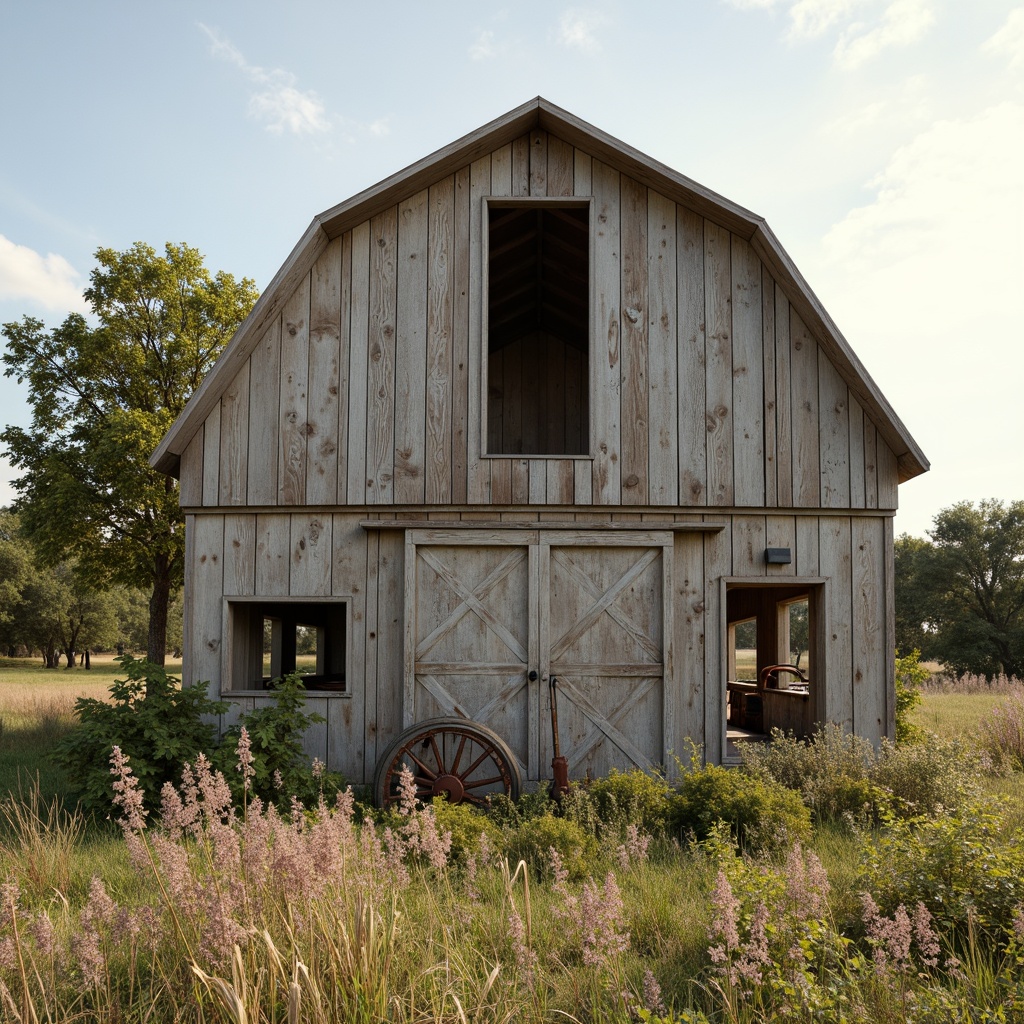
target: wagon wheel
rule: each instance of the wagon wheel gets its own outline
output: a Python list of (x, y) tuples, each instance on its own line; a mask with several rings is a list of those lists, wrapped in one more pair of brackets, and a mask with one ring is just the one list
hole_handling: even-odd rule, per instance
[(419, 723), (405, 730), (378, 761), (374, 783), (374, 798), (378, 806), (388, 806), (398, 801), (400, 775), (404, 765), (414, 774), (417, 800), (428, 804), (433, 797), (444, 794), (451, 803), (467, 802), (482, 807), (490, 794), (504, 793), (514, 799), (519, 795), (521, 782), (519, 768), (514, 756), (501, 738), (489, 728), (466, 719), (456, 718), (438, 718)]

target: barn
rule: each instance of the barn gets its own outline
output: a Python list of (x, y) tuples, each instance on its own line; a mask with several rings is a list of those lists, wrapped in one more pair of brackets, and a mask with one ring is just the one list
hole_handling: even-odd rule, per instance
[[(894, 732), (893, 524), (898, 484), (926, 471), (929, 463), (763, 219), (538, 97), (315, 218), (152, 458), (155, 468), (178, 477), (187, 533), (184, 681), (206, 680), (238, 712), (271, 700), (270, 678), (296, 669), (305, 649), (308, 705), (325, 719), (306, 734), (306, 750), (360, 784), (407, 754), (434, 789), (476, 797), (498, 776), (532, 783), (549, 777), (556, 736), (574, 777), (605, 775), (611, 768), (667, 766), (694, 741), (712, 763), (736, 760), (739, 744), (779, 726), (804, 734), (828, 720), (877, 742)], [(737, 633), (755, 653), (737, 658)]]

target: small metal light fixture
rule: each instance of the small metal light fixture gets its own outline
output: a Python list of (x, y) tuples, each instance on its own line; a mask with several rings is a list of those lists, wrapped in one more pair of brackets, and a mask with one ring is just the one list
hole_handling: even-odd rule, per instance
[(781, 548), (769, 547), (765, 549), (765, 560), (767, 564), (789, 565), (792, 561), (790, 548)]

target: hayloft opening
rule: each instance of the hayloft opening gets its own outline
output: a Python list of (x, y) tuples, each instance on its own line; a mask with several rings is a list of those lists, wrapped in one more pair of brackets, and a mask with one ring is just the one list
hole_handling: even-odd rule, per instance
[(590, 211), (587, 202), (568, 204), (545, 202), (519, 203), (493, 200), (488, 204), (487, 367), (487, 453), (493, 455), (589, 455), (590, 303)]
[(297, 672), (307, 689), (344, 692), (346, 688), (347, 628), (347, 606), (345, 602), (230, 601), (229, 606), (229, 626), (232, 644), (230, 690), (266, 690), (273, 679)]

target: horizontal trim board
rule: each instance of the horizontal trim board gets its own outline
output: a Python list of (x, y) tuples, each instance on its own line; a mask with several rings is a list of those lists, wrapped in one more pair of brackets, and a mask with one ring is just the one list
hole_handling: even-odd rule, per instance
[(668, 523), (635, 521), (626, 523), (618, 522), (605, 523), (542, 521), (519, 522), (513, 521), (452, 521), (379, 519), (381, 520), (360, 520), (359, 525), (365, 530), (405, 530), (409, 529), (446, 530), (560, 531), (643, 532), (697, 532), (701, 533), (720, 532), (729, 524), (712, 522), (698, 523)]

